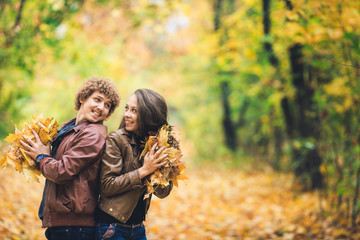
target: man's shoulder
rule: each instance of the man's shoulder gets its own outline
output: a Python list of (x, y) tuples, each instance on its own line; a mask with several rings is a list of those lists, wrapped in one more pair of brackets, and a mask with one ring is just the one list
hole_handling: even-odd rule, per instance
[(96, 134), (94, 135), (101, 134), (105, 139), (107, 135), (107, 127), (104, 125), (100, 123), (89, 123), (87, 124), (83, 123), (86, 124), (79, 129), (87, 133)]

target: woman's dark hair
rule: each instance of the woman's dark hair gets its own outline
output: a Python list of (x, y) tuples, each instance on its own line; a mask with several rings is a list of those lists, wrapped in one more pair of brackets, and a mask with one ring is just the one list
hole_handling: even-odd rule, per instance
[[(167, 120), (168, 110), (166, 102), (164, 98), (158, 93), (150, 89), (137, 89), (134, 93), (137, 99), (137, 113), (138, 111), (137, 120), (138, 127), (137, 134), (143, 137), (147, 136), (149, 131), (158, 131), (163, 124), (168, 124)], [(120, 127), (121, 128), (125, 127), (125, 121), (123, 117)]]

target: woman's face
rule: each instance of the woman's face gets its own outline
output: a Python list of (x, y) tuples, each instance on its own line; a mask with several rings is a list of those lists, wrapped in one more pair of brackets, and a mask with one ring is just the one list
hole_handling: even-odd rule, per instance
[(100, 91), (96, 91), (91, 95), (87, 98), (88, 99), (81, 101), (80, 99), (81, 105), (77, 116), (76, 123), (76, 124), (81, 123), (87, 121), (95, 123), (101, 121), (103, 121), (107, 116), (111, 107), (111, 102), (109, 98), (105, 95), (104, 94), (99, 92)]
[(137, 115), (138, 117), (137, 106), (137, 98), (135, 94), (133, 94), (129, 99), (125, 107), (124, 117), (125, 123), (125, 129), (130, 132), (135, 132), (138, 130)]

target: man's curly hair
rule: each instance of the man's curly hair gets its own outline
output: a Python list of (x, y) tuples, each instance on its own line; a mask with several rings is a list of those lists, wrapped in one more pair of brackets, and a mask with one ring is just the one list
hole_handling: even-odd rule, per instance
[(100, 77), (89, 77), (78, 90), (76, 94), (74, 102), (75, 104), (75, 110), (79, 110), (81, 105), (80, 101), (84, 101), (96, 91), (98, 91), (103, 94), (108, 98), (109, 98), (111, 102), (111, 106), (109, 110), (109, 112), (106, 118), (108, 118), (114, 111), (119, 105), (120, 101), (120, 96), (115, 84), (109, 79), (108, 78)]

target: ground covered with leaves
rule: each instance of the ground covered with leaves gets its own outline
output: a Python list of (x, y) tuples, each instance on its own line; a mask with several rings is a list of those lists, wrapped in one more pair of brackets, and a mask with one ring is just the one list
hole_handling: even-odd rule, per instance
[[(256, 172), (248, 173), (232, 170), (221, 170), (217, 168), (191, 167), (185, 172), (190, 179), (179, 182), (179, 188), (175, 188), (167, 199), (160, 199), (153, 197), (146, 224), (148, 239), (281, 239), (360, 239), (359, 229), (351, 230), (349, 226), (349, 222), (331, 215), (327, 214), (320, 210), (319, 194), (294, 192), (292, 188), (293, 179), (291, 175), (281, 175), (273, 173), (262, 173)], [(27, 239), (38, 240), (45, 239), (41, 223), (37, 216), (37, 210), (41, 197), (44, 180), (39, 183), (28, 183), (22, 175), (10, 168), (0, 170), (0, 239)], [(328, 208), (324, 199), (321, 204), (322, 209)]]

